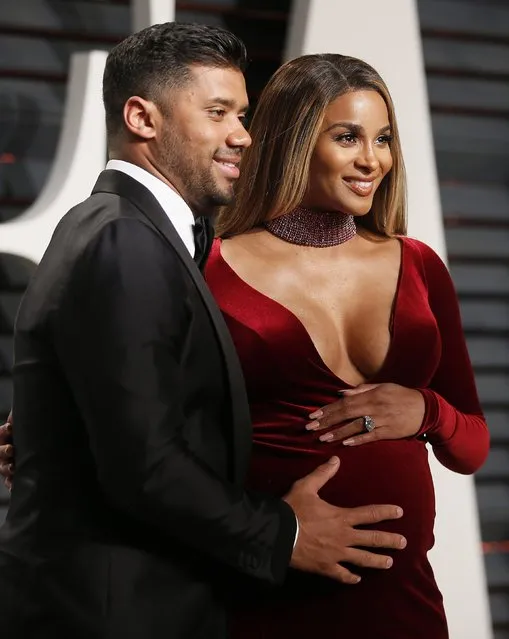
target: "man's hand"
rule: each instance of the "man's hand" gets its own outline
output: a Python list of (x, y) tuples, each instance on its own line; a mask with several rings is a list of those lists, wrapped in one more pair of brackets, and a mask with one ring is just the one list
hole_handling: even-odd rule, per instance
[(406, 540), (402, 535), (373, 530), (358, 530), (355, 526), (378, 523), (382, 521), (400, 518), (404, 512), (400, 507), (389, 505), (373, 505), (354, 508), (343, 508), (335, 507), (322, 500), (318, 495), (318, 491), (335, 475), (339, 467), (339, 459), (334, 457), (305, 477), (294, 483), (284, 500), (294, 509), (299, 525), (299, 535), (291, 558), (291, 566), (302, 571), (317, 573), (334, 579), (346, 584), (354, 584), (360, 582), (360, 577), (352, 573), (339, 562), (345, 562), (366, 568), (387, 569), (392, 565), (392, 558), (362, 549), (367, 547), (401, 549), (406, 546)]
[(12, 443), (12, 413), (10, 413), (6, 423), (0, 426), (0, 474), (4, 479), (4, 483), (10, 491), (12, 484), (12, 479), (14, 471), (14, 449)]

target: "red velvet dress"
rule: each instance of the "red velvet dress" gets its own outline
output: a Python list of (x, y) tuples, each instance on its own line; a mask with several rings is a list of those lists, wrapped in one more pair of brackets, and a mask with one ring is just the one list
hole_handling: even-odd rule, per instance
[(418, 437), (395, 441), (382, 441), (353, 448), (318, 442), (318, 434), (304, 430), (310, 411), (337, 400), (337, 390), (348, 387), (323, 362), (301, 322), (288, 309), (244, 283), (220, 256), (220, 241), (215, 242), (206, 270), (206, 279), (224, 315), (239, 354), (245, 376), (252, 416), (254, 446), (247, 487), (282, 496), (292, 484), (334, 453), (341, 457), (341, 469), (320, 493), (325, 500), (347, 508), (374, 503), (394, 503), (405, 509), (403, 519), (379, 524), (375, 527), (404, 534), (409, 542), (405, 550), (392, 552), (394, 566), (388, 571), (353, 569), (363, 577), (359, 585), (345, 586), (326, 579), (290, 570), (284, 587), (266, 592), (259, 590), (242, 594), (234, 612), (232, 639), (309, 639), (316, 636), (367, 639), (446, 639), (448, 635), (442, 600), (426, 555), (434, 543), (433, 530), (435, 511), (434, 491), (423, 434), (432, 445), (439, 460), (450, 469), (465, 473), (474, 472), (484, 460), (488, 449), (488, 433), (479, 404), (472, 371), (465, 344), (455, 292), (446, 267), (430, 248), (415, 240), (404, 238), (400, 276), (394, 309), (389, 354), (373, 382), (391, 382), (422, 390), (426, 404), (425, 418)]

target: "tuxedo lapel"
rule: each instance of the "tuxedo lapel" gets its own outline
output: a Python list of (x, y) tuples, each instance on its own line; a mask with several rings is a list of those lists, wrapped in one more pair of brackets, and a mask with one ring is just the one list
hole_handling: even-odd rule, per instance
[(243, 481), (251, 450), (251, 422), (243, 376), (239, 360), (229, 332), (219, 309), (198, 268), (175, 228), (155, 197), (147, 188), (126, 174), (115, 170), (105, 170), (100, 174), (92, 193), (103, 192), (115, 194), (129, 200), (152, 225), (176, 252), (192, 278), (204, 303), (222, 348), (229, 383), (231, 399), (233, 432), (235, 452), (234, 457), (234, 475), (236, 481)]

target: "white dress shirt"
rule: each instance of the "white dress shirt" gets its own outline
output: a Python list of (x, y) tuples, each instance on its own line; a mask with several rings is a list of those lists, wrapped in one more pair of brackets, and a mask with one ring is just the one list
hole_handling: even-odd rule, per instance
[(192, 257), (194, 257), (195, 251), (195, 246), (193, 230), (193, 226), (195, 221), (194, 216), (190, 208), (181, 196), (161, 180), (144, 169), (129, 162), (118, 160), (111, 160), (106, 164), (106, 169), (113, 169), (124, 173), (136, 180), (148, 189), (154, 196), (167, 215)]

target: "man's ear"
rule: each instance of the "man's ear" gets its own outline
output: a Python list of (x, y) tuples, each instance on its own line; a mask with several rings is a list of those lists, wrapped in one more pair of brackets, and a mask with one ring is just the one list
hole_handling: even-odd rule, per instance
[(156, 136), (155, 123), (157, 108), (155, 104), (138, 96), (131, 96), (125, 103), (123, 111), (124, 122), (127, 129), (132, 135), (148, 140)]

